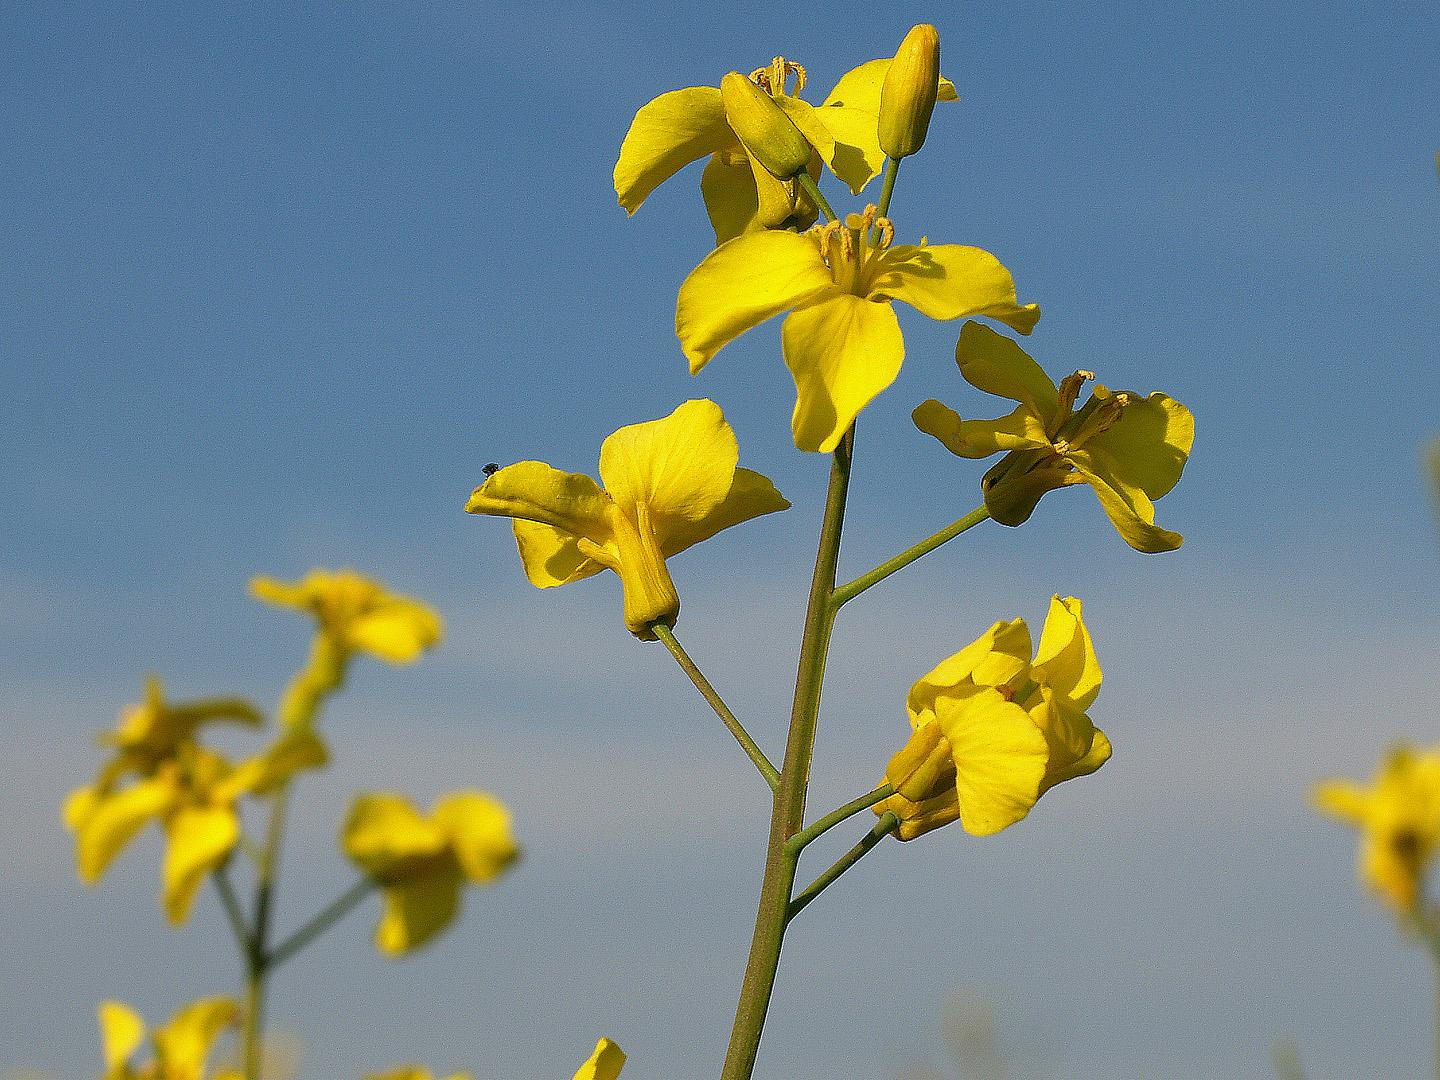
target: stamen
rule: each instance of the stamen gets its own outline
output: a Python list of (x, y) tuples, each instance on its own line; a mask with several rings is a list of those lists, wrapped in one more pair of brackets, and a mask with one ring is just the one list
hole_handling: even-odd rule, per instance
[(777, 55), (770, 64), (756, 69), (749, 74), (749, 78), (771, 94), (775, 95), (788, 93), (787, 86), (789, 75), (793, 73), (796, 79), (794, 94), (798, 94), (805, 86), (808, 80), (806, 69), (801, 65)]
[(1066, 377), (1062, 380), (1058, 389), (1058, 400), (1060, 416), (1064, 419), (1068, 417), (1084, 383), (1095, 378), (1095, 374), (1090, 371), (1078, 370), (1071, 375)]
[(877, 247), (882, 250), (888, 248), (893, 241), (895, 233), (895, 229), (891, 220), (885, 217), (877, 217), (874, 224), (879, 231)]
[(831, 244), (832, 237), (836, 235), (845, 235), (845, 231), (839, 222), (831, 222), (817, 226), (810, 231), (816, 236), (822, 258), (828, 262), (830, 258)]

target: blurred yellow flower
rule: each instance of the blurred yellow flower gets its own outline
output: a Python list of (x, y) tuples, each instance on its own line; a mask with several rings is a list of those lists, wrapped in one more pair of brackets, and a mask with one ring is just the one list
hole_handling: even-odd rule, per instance
[[(871, 209), (806, 233), (764, 232), (743, 235), (719, 246), (682, 283), (677, 303), (676, 330), (693, 375), (702, 370), (719, 350), (746, 331), (787, 310), (781, 333), (783, 357), (798, 390), (792, 423), (795, 445), (802, 450), (828, 452), (835, 448), (861, 410), (897, 378), (904, 356), (904, 341), (891, 301), (902, 300), (931, 318), (944, 321), (977, 314), (993, 318), (1028, 334), (1040, 316), (1037, 305), (1018, 305), (1012, 275), (993, 255), (978, 248), (956, 245), (892, 245), (894, 228)], [(867, 243), (873, 227), (879, 230), (878, 245)]]
[(616, 1044), (609, 1039), (602, 1037), (598, 1042), (591, 1056), (575, 1074), (572, 1080), (618, 1080), (627, 1057)]
[[(402, 1067), (382, 1073), (368, 1074), (363, 1080), (432, 1080), (432, 1073), (426, 1068), (411, 1065)], [(470, 1080), (470, 1074), (457, 1072), (448, 1076), (444, 1080)]]
[[(130, 1063), (147, 1032), (142, 1018), (123, 1003), (108, 1000), (99, 1006), (98, 1013), (105, 1069), (104, 1080), (203, 1080), (212, 1046), (220, 1034), (238, 1021), (240, 1011), (236, 1002), (224, 996), (198, 1000), (177, 1011), (168, 1024), (153, 1033), (154, 1058), (149, 1064), (134, 1068)], [(213, 1080), (238, 1080), (238, 1075), (225, 1071), (215, 1076)]]
[[(816, 208), (794, 183), (779, 181), (753, 159), (730, 126), (718, 87), (688, 87), (663, 94), (639, 109), (625, 137), (614, 171), (614, 185), (620, 204), (632, 215), (659, 184), (693, 161), (710, 157), (701, 178), (701, 192), (719, 245), (745, 232), (788, 226), (804, 228), (815, 220)], [(889, 58), (867, 62), (843, 76), (820, 107), (812, 106), (798, 96), (806, 84), (806, 70), (800, 65), (777, 56), (770, 64), (751, 73), (749, 78), (771, 95), (816, 151), (812, 174), (817, 176), (820, 159), (857, 195), (879, 172), (885, 158), (878, 138), (878, 118), (882, 85), (892, 62)], [(938, 89), (939, 100), (956, 100), (954, 85), (941, 77)], [(793, 76), (794, 93), (787, 89)]]
[(350, 570), (330, 571), (315, 569), (299, 582), (290, 583), (259, 575), (250, 582), (251, 593), (261, 601), (306, 612), (316, 620), (317, 633), (310, 660), (288, 689), (280, 710), (282, 726), (291, 731), (312, 727), (321, 700), (341, 686), (349, 660), (357, 653), (367, 653), (391, 664), (408, 664), (439, 643), (443, 633), (443, 622), (435, 610), (415, 599), (390, 593), (381, 583)]
[(511, 834), (509, 814), (501, 803), (485, 793), (464, 790), (440, 798), (429, 817), (423, 816), (406, 797), (395, 794), (367, 794), (356, 798), (342, 831), (341, 845), (345, 853), (384, 890), (383, 913), (374, 938), (379, 951), (399, 955), (423, 945), (445, 929), (459, 912), (462, 881), (486, 884), (501, 875), (520, 855)]
[(1440, 752), (1422, 752), (1408, 746), (1398, 746), (1389, 752), (1369, 787), (1348, 780), (1334, 779), (1317, 784), (1313, 793), (1318, 810), (1361, 829), (1358, 874), (1391, 906), (1403, 914), (1416, 911), (1424, 891), (1425, 877), (1440, 840)]
[(1150, 553), (1178, 549), (1183, 537), (1154, 525), (1154, 501), (1169, 492), (1179, 480), (1194, 439), (1194, 418), (1184, 406), (1160, 392), (1144, 397), (1095, 384), (1091, 399), (1077, 411), (1074, 406), (1081, 388), (1094, 374), (1080, 370), (1056, 385), (1016, 343), (978, 323), (964, 325), (955, 353), (963, 378), (977, 388), (1021, 403), (1009, 415), (993, 420), (965, 420), (936, 400), (927, 400), (914, 410), (914, 423), (960, 457), (979, 458), (1009, 451), (981, 480), (986, 505), (993, 519), (1011, 527), (1025, 522), (1047, 490), (1088, 482), (1117, 531), (1134, 549)]
[(1079, 599), (1053, 597), (1038, 649), (1032, 662), (1030, 633), (1023, 619), (995, 623), (986, 633), (915, 683), (906, 702), (913, 735), (887, 766), (886, 778), (897, 794), (873, 807), (877, 816), (892, 811), (900, 820), (898, 838), (908, 840), (957, 820), (974, 836), (992, 835), (1025, 817), (1044, 792), (1059, 782), (1097, 771), (1111, 755), (1109, 740), (1092, 723), (1085, 711), (1097, 696), (1102, 675), (1082, 618)]
[(668, 417), (619, 429), (603, 442), (598, 467), (604, 490), (587, 475), (562, 472), (539, 461), (524, 461), (498, 470), (471, 494), (466, 512), (510, 518), (527, 579), (538, 588), (555, 587), (613, 569), (622, 583), (625, 627), (642, 640), (654, 640), (651, 624), (674, 625), (681, 604), (665, 560), (731, 526), (790, 506), (765, 476), (738, 466), (738, 443), (719, 406), (707, 399), (684, 402)]
[(241, 836), (237, 802), (245, 794), (266, 794), (300, 770), (326, 764), (326, 748), (313, 734), (285, 734), (258, 756), (236, 764), (196, 741), (197, 730), (207, 722), (232, 722), (256, 727), (264, 721), (253, 705), (238, 699), (215, 699), (172, 705), (166, 702), (160, 681), (152, 677), (147, 683), (145, 702), (125, 712), (116, 730), (102, 738), (117, 751), (91, 785), (75, 790), (64, 804), (63, 819), (76, 836), (77, 872), (88, 885), (99, 881), (112, 861), (152, 820), (161, 823), (168, 841), (163, 868), (163, 906), (171, 923), (184, 922), (205, 876), (225, 863)]

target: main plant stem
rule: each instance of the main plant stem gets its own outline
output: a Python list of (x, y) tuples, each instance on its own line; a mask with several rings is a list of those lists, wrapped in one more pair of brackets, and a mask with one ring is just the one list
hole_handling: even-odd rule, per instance
[(765, 865), (753, 938), (721, 1080), (751, 1080), (778, 966), (800, 852), (787, 850), (787, 842), (802, 826), (826, 659), (835, 610), (830, 601), (834, 587), (853, 450), (854, 428), (850, 428), (833, 454), (825, 507), (804, 626), (791, 719), (779, 786), (775, 793)]
[(271, 964), (268, 948), (275, 884), (288, 807), (289, 789), (287, 784), (274, 794), (265, 840), (257, 866), (254, 918), (246, 961), (246, 988), (242, 1038), (242, 1067), (245, 1080), (260, 1080), (263, 1020), (268, 977)]

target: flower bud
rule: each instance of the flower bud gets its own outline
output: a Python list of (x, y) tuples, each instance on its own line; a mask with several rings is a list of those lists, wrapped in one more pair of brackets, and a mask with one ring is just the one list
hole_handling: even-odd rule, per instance
[(914, 27), (908, 32), (896, 53), (883, 83), (880, 102), (878, 134), (880, 147), (890, 158), (898, 159), (915, 154), (923, 145), (939, 90), (939, 37), (934, 25), (922, 24)]
[(728, 123), (745, 148), (756, 161), (778, 180), (791, 180), (807, 168), (813, 151), (809, 143), (771, 96), (749, 79), (735, 71), (721, 79), (721, 95)]

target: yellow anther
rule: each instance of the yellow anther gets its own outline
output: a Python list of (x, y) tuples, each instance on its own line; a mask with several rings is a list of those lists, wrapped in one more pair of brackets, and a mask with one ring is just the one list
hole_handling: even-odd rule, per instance
[(894, 239), (895, 231), (893, 224), (890, 219), (883, 217), (877, 217), (874, 224), (879, 231), (877, 246), (881, 249), (888, 248)]
[(778, 56), (769, 65), (756, 69), (750, 73), (749, 78), (773, 95), (788, 93), (786, 87), (791, 72), (795, 75), (795, 87), (794, 94), (798, 94), (807, 84), (807, 71), (802, 65)]
[(844, 247), (850, 235), (838, 221), (834, 221), (815, 227), (812, 231), (818, 242), (822, 258), (829, 262), (831, 254), (831, 242), (833, 237), (838, 236), (842, 237), (842, 253), (851, 250)]

